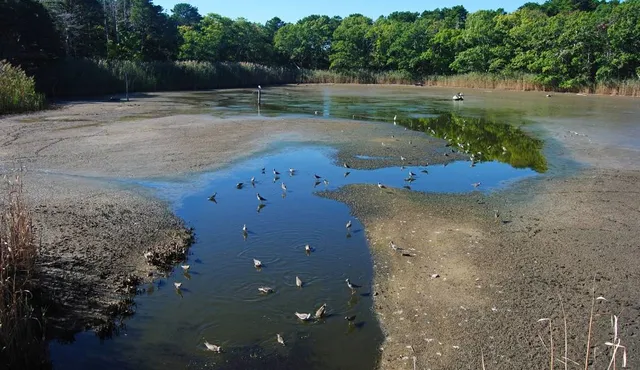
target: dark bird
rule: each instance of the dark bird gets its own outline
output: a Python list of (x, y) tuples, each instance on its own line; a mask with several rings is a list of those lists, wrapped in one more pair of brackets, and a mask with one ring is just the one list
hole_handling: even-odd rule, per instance
[(350, 173), (350, 171), (346, 171), (344, 174), (344, 177), (347, 177)]
[(213, 194), (209, 197), (208, 198), (209, 201), (211, 201), (215, 203), (217, 203), (216, 198), (217, 192)]
[(346, 169), (352, 168), (346, 163), (347, 162), (343, 163), (344, 168), (348, 168)]
[(241, 183), (237, 183), (236, 186), (237, 189), (242, 189), (244, 185), (244, 183), (240, 182)]
[(380, 189), (384, 189), (387, 187), (381, 183), (378, 183), (377, 185)]
[(318, 174), (314, 174), (315, 179), (318, 180), (322, 178), (323, 177), (316, 175)]
[(351, 323), (355, 321), (356, 317), (356, 315), (352, 315), (348, 316), (345, 316), (345, 320), (346, 320)]
[(358, 285), (352, 283), (348, 277), (345, 281), (346, 281), (347, 285), (352, 291), (353, 294), (356, 290), (356, 289), (362, 287)]
[(258, 193), (256, 193), (256, 196), (259, 201), (262, 202), (266, 201), (267, 199), (263, 197)]
[(273, 172), (274, 176), (276, 176), (280, 175), (280, 173), (274, 169), (273, 168)]
[(352, 227), (352, 223), (350, 219), (346, 224), (346, 228), (349, 229)]

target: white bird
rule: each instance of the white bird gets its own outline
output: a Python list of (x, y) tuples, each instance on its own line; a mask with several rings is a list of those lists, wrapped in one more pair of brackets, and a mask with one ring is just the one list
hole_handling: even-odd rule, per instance
[(283, 345), (284, 347), (285, 345), (285, 343), (283, 337), (279, 334), (277, 334), (277, 342)]
[(283, 190), (285, 193), (287, 190), (287, 188), (284, 182), (281, 184), (282, 191)]
[(398, 249), (397, 245), (392, 241), (390, 241), (390, 244), (389, 244), (391, 248), (395, 251), (399, 250)]
[(184, 271), (188, 271), (190, 269), (190, 265), (181, 265), (181, 267)]
[(396, 121), (397, 119), (397, 115), (394, 115), (394, 116), (393, 120)]
[(267, 199), (263, 197), (258, 193), (256, 193), (256, 195), (257, 199), (261, 202), (266, 201)]
[(308, 244), (306, 245), (305, 246), (305, 251), (308, 253), (310, 253), (312, 250), (309, 244)]
[(346, 228), (349, 229), (350, 229), (352, 225), (352, 221), (350, 219), (346, 224)]
[(329, 182), (327, 179), (324, 179), (323, 181), (325, 186), (328, 186)]
[(346, 281), (347, 285), (352, 291), (353, 292), (355, 292), (356, 289), (362, 287), (358, 285), (352, 283), (348, 277), (345, 281)]
[(482, 183), (478, 182), (476, 183), (472, 183), (471, 185), (475, 188), (479, 187), (481, 184)]
[(258, 89), (261, 90), (261, 85), (258, 85)]
[(416, 174), (411, 171), (409, 171), (409, 176), (412, 177), (416, 176)]
[(298, 287), (302, 287), (303, 283), (301, 279), (297, 276), (296, 277), (296, 286)]
[(255, 184), (255, 177), (251, 177), (250, 181), (252, 185)]
[(347, 162), (343, 163), (344, 168), (345, 168), (349, 169), (351, 167), (346, 163)]
[(316, 110), (314, 114), (317, 115), (320, 113), (317, 111)]
[(322, 318), (325, 314), (326, 310), (326, 303), (325, 303), (316, 311), (315, 316), (316, 319)]
[(242, 229), (243, 233), (246, 233), (244, 234), (248, 233), (248, 229), (246, 225), (247, 224), (244, 224)]
[(263, 287), (259, 287), (258, 289), (261, 293), (268, 294), (273, 292), (273, 289), (270, 287), (265, 286)]
[(213, 352), (215, 352), (220, 353), (222, 350), (221, 346), (219, 346), (212, 344), (207, 341), (204, 342), (206, 349)]
[(289, 172), (291, 176), (292, 175), (294, 174), (296, 170), (293, 168), (289, 168)]
[(381, 183), (378, 182), (377, 186), (381, 189), (385, 189), (387, 187)]
[(275, 170), (277, 169), (273, 169), (273, 172), (274, 176), (277, 176), (281, 174), (277, 171)]
[(179, 290), (181, 287), (182, 283), (180, 282), (174, 282), (174, 287)]
[(258, 268), (262, 267), (263, 266), (261, 261), (254, 258), (253, 261), (255, 267)]
[(312, 317), (313, 316), (309, 313), (301, 313), (295, 312), (295, 314), (299, 319), (303, 321), (307, 321), (311, 319)]
[(407, 159), (403, 156), (400, 156), (401, 161), (405, 161)]

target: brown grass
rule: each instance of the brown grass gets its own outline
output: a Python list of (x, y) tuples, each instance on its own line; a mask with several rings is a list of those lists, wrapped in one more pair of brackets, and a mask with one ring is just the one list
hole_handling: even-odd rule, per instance
[(21, 178), (17, 177), (12, 181), (8, 183), (8, 193), (4, 203), (0, 204), (0, 359), (0, 363), (8, 369), (38, 369), (47, 367), (46, 346), (43, 335), (44, 331), (43, 314), (35, 309), (34, 300), (36, 296), (35, 290), (38, 286), (36, 278), (36, 262), (38, 250), (31, 216), (24, 202)]

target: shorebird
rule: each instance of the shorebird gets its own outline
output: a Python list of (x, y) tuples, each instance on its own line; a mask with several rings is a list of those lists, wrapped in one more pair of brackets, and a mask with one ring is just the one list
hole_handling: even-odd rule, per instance
[(424, 169), (419, 172), (423, 173), (428, 174), (428, 171), (425, 169)]
[(248, 231), (246, 224), (244, 224), (242, 230), (245, 235), (246, 233), (247, 235)]
[(237, 189), (242, 189), (242, 188), (244, 184), (245, 183), (239, 182), (241, 183), (237, 183), (236, 186)]
[(294, 168), (289, 168), (289, 171), (290, 175), (294, 175), (296, 171)]
[(320, 113), (317, 111), (315, 111), (314, 114), (317, 115)]
[(323, 180), (325, 186), (328, 186), (329, 185), (329, 181), (326, 179)]
[(406, 178), (403, 180), (406, 182), (411, 182), (415, 181), (415, 178), (410, 176)]
[[(410, 144), (408, 145), (412, 145), (412, 141), (410, 139), (408, 143)], [(405, 129), (406, 129), (406, 128), (405, 127)]]
[(478, 182), (470, 184), (475, 188), (479, 187), (481, 184), (480, 182)]
[(181, 265), (181, 267), (184, 271), (188, 271), (190, 269), (190, 265)]
[(262, 89), (260, 84), (259, 86), (258, 84), (258, 89), (261, 90)]
[(397, 115), (394, 115), (394, 116), (393, 120), (396, 121), (397, 119)]
[(259, 287), (258, 289), (260, 292), (265, 294), (269, 294), (273, 292), (273, 289), (270, 287), (265, 286), (263, 287)]
[(345, 316), (345, 321), (346, 319), (349, 323), (353, 323), (355, 321), (356, 315), (351, 315), (349, 316)]
[(303, 283), (301, 279), (297, 276), (296, 275), (295, 283), (296, 281), (296, 286), (298, 287), (302, 287)]
[(179, 290), (181, 287), (182, 283), (180, 282), (174, 282), (174, 287)]
[(267, 199), (263, 197), (258, 193), (256, 193), (256, 196), (259, 201), (262, 202), (266, 201)]
[(216, 202), (216, 198), (217, 192), (216, 192), (207, 198), (209, 199), (207, 200), (214, 202)]
[(356, 290), (356, 289), (362, 287), (358, 285), (352, 283), (348, 277), (346, 280), (345, 279), (347, 285), (352, 291), (353, 294)]
[(499, 220), (500, 216), (500, 215), (498, 211), (499, 210), (494, 210), (494, 216), (496, 223)]
[(287, 188), (284, 182), (281, 184), (281, 187), (284, 193), (285, 192), (287, 191)]
[(390, 241), (389, 246), (390, 244), (391, 249), (395, 251), (398, 251), (399, 248), (397, 246), (393, 241)]
[(407, 159), (403, 156), (400, 156), (401, 161), (405, 161)]
[(343, 162), (343, 167), (348, 169), (351, 168), (346, 162), (344, 164)]
[(312, 317), (313, 316), (309, 313), (301, 313), (295, 312), (295, 314), (299, 319), (303, 321), (307, 321), (311, 319)]
[(261, 261), (254, 258), (253, 260), (254, 266), (255, 268), (259, 268), (263, 266)]
[(318, 180), (322, 178), (323, 177), (316, 175), (318, 174), (314, 174), (315, 179)]
[(315, 316), (316, 319), (322, 318), (325, 315), (326, 311), (326, 303), (325, 303), (316, 311)]
[(255, 177), (251, 177), (250, 181), (252, 185), (255, 185)]
[(321, 183), (319, 180), (315, 180), (314, 184), (314, 188)]
[(277, 334), (277, 342), (283, 345), (284, 347), (285, 345), (285, 343), (283, 337), (279, 334)]
[(312, 249), (308, 243), (306, 246), (305, 244), (305, 252), (309, 253), (312, 252)]
[(212, 344), (207, 341), (204, 342), (204, 343), (207, 350), (218, 353), (220, 353), (222, 350), (221, 346), (219, 346)]
[(346, 171), (344, 174), (344, 177), (347, 177), (350, 173), (350, 171)]
[(386, 187), (386, 186), (379, 182), (378, 181), (377, 186), (381, 189), (385, 189)]
[(412, 177), (416, 176), (416, 174), (411, 171), (409, 171), (409, 176)]
[(281, 174), (277, 171), (275, 170), (277, 169), (273, 169), (273, 172), (274, 176), (277, 176)]
[(261, 173), (264, 174), (265, 172), (265, 168), (264, 166), (261, 170)]
[(349, 229), (350, 229), (352, 225), (352, 221), (350, 219), (346, 224), (346, 228)]

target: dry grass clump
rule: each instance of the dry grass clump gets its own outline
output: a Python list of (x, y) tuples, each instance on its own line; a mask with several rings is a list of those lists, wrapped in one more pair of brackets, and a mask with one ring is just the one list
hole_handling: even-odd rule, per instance
[(32, 77), (28, 77), (22, 69), (12, 65), (8, 61), (0, 60), (0, 114), (14, 113), (42, 109), (45, 104), (45, 100), (44, 96), (36, 91), (35, 86), (35, 82)]
[(21, 178), (17, 178), (8, 184), (8, 194), (5, 199), (4, 203), (0, 204), (0, 363), (4, 364), (10, 369), (22, 369), (45, 368), (47, 364), (46, 344), (44, 338), (44, 330), (43, 313), (35, 309), (34, 301), (38, 284), (36, 277), (36, 263), (38, 248), (31, 216), (24, 202)]

